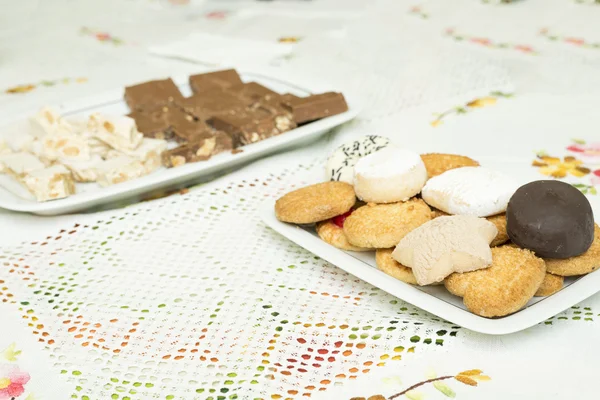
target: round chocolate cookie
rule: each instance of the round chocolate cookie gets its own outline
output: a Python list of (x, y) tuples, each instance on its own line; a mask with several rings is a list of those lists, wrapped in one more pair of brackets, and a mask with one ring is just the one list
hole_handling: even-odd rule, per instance
[(507, 233), (511, 240), (520, 247), (532, 250), (540, 257), (548, 258), (563, 259), (579, 255), (587, 251), (590, 247), (594, 239), (594, 218), (592, 209), (588, 200), (580, 191), (569, 184), (563, 182), (551, 180), (542, 180), (529, 183), (519, 188), (510, 199), (507, 210)]

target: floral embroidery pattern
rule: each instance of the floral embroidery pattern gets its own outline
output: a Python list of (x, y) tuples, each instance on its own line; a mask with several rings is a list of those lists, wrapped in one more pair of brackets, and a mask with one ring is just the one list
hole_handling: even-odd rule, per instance
[(578, 139), (572, 139), (573, 144), (567, 147), (568, 151), (575, 153), (586, 163), (591, 164), (600, 164), (600, 142), (593, 143), (587, 144), (584, 140)]
[(423, 19), (427, 19), (429, 18), (429, 14), (423, 11), (421, 7), (419, 6), (414, 6), (409, 9), (409, 14), (416, 16), (417, 16)]
[(451, 379), (455, 380), (469, 386), (478, 386), (478, 382), (488, 381), (492, 379), (489, 376), (483, 375), (483, 371), (476, 369), (461, 372), (456, 375), (450, 375), (437, 377), (435, 373), (428, 374), (427, 379), (411, 386), (400, 392), (386, 398), (381, 395), (374, 395), (367, 398), (363, 397), (354, 397), (349, 400), (391, 400), (399, 398), (403, 396), (411, 400), (419, 400), (424, 399), (424, 395), (416, 390), (420, 387), (430, 384), (437, 390), (443, 394), (444, 396), (454, 398), (456, 394), (444, 381)]
[(278, 42), (283, 43), (296, 43), (300, 41), (302, 39), (299, 37), (291, 36), (289, 37), (280, 37), (278, 40)]
[(445, 32), (447, 36), (452, 38), (457, 41), (465, 41), (486, 47), (496, 49), (511, 49), (527, 54), (531, 55), (535, 55), (540, 54), (528, 45), (507, 43), (499, 42), (501, 43), (495, 42), (488, 38), (459, 34), (452, 28), (448, 28)]
[(595, 195), (598, 193), (596, 186), (600, 186), (600, 143), (596, 143), (586, 144), (585, 140), (577, 139), (573, 139), (573, 144), (567, 147), (568, 152), (577, 154), (577, 156), (554, 157), (549, 155), (543, 151), (537, 152), (537, 158), (532, 162), (532, 166), (536, 167), (541, 174), (558, 179), (562, 179), (571, 176), (578, 178), (582, 178), (589, 175), (590, 179), (589, 183), (573, 183), (572, 185), (585, 194)]
[(122, 45), (125, 43), (122, 39), (115, 37), (108, 33), (101, 31), (95, 30), (91, 28), (85, 27), (80, 28), (80, 34), (92, 37), (101, 42), (106, 43), (110, 43), (116, 46)]
[(484, 107), (496, 104), (497, 100), (500, 98), (510, 98), (514, 94), (495, 91), (488, 96), (483, 97), (475, 99), (463, 105), (452, 108), (441, 113), (434, 114), (435, 118), (431, 123), (432, 127), (436, 127), (442, 124), (443, 120), (452, 114), (461, 115), (465, 114), (475, 109)]
[[(1, 358), (11, 363), (5, 364), (0, 363), (0, 400), (15, 400), (25, 393), (25, 385), (29, 382), (30, 378), (29, 374), (20, 370), (18, 366), (12, 363), (16, 362), (18, 357), (21, 353), (21, 351), (16, 349), (16, 344), (13, 343), (6, 349), (0, 353)], [(26, 399), (33, 399), (33, 395), (31, 393)]]
[(26, 93), (31, 91), (39, 87), (48, 87), (55, 86), (59, 84), (68, 84), (73, 82), (78, 83), (84, 83), (88, 81), (88, 78), (79, 77), (81, 78), (66, 78), (55, 80), (44, 80), (37, 83), (23, 84), (12, 87), (5, 90), (5, 93), (10, 94), (15, 94)]
[(205, 18), (210, 19), (219, 20), (223, 20), (227, 18), (229, 14), (227, 11), (213, 11), (206, 14), (205, 13)]
[(589, 49), (600, 49), (600, 42), (591, 43), (582, 38), (575, 37), (563, 35), (558, 35), (550, 32), (548, 28), (543, 28), (539, 33), (546, 38), (551, 41), (562, 42), (578, 47)]

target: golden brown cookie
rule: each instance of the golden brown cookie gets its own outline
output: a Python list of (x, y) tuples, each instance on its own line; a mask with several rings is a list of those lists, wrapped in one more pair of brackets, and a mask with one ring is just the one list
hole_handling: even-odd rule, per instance
[(584, 254), (566, 259), (545, 259), (548, 271), (553, 274), (563, 276), (573, 276), (586, 274), (600, 268), (600, 228), (596, 223), (595, 228), (594, 240), (590, 248)]
[(462, 167), (473, 166), (477, 166), (481, 165), (477, 161), (465, 156), (450, 154), (431, 153), (420, 155), (426, 167), (429, 179), (449, 170)]
[(535, 256), (533, 252), (508, 246), (492, 248), (492, 265), (488, 268), (461, 274), (456, 273), (449, 276), (444, 283), (446, 287), (452, 294), (462, 297), (465, 305), (471, 312), (484, 317), (496, 317), (508, 315), (521, 309), (536, 293), (545, 277), (546, 271), (544, 260)]
[(344, 182), (331, 181), (312, 185), (288, 193), (277, 200), (275, 206), (276, 217), (281, 221), (299, 224), (308, 224), (326, 220), (345, 213), (352, 208), (356, 201), (356, 197), (352, 186)]
[(390, 248), (388, 249), (377, 249), (376, 254), (376, 263), (379, 270), (403, 282), (415, 285), (417, 284), (416, 279), (411, 269), (399, 263), (391, 257), (391, 255), (394, 249)]
[(502, 213), (495, 216), (487, 217), (486, 219), (491, 222), (497, 227), (498, 233), (496, 237), (489, 246), (493, 247), (501, 245), (505, 243), (509, 240), (509, 236), (508, 236), (506, 227), (507, 225), (506, 218), (506, 214)]
[(371, 251), (372, 249), (358, 247), (353, 245), (349, 243), (347, 238), (342, 228), (340, 227), (331, 220), (330, 220), (317, 223), (316, 228), (317, 233), (321, 239), (327, 243), (332, 245), (337, 248), (344, 250), (361, 252), (366, 251)]
[(412, 199), (408, 201), (389, 204), (369, 204), (354, 211), (345, 221), (343, 229), (350, 243), (355, 246), (367, 248), (388, 248), (396, 246), (404, 236), (414, 229), (431, 219), (431, 210), (422, 199)]
[(450, 214), (445, 213), (445, 212), (435, 208), (431, 207), (431, 219), (433, 219), (444, 216), (449, 216)]
[(564, 277), (547, 273), (546, 273), (545, 277), (537, 291), (534, 296), (538, 297), (542, 297), (549, 296), (559, 291), (563, 287)]

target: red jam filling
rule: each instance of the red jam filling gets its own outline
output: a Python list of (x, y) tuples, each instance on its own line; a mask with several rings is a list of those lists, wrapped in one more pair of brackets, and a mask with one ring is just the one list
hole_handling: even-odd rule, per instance
[(344, 223), (347, 217), (351, 215), (353, 211), (354, 210), (351, 210), (341, 215), (339, 215), (335, 217), (332, 219), (333, 223), (337, 225), (338, 227), (343, 228)]

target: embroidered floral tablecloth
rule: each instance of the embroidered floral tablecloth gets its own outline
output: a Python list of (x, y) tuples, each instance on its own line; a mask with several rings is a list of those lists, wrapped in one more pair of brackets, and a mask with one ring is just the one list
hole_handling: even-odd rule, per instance
[(79, 215), (41, 218), (2, 211), (0, 220), (0, 399), (366, 399), (444, 399), (597, 398), (595, 363), (600, 354), (600, 299), (597, 295), (528, 330), (507, 336), (486, 336), (463, 329), (378, 290), (287, 241), (263, 225), (256, 210), (264, 201), (304, 184), (322, 179), (324, 159), (334, 146), (365, 133), (387, 135), (418, 152), (440, 151), (466, 154), (504, 168), (517, 168), (530, 179), (549, 177), (571, 183), (597, 204), (600, 181), (600, 115), (596, 112), (600, 86), (600, 5), (569, 0), (478, 1), (352, 1), (318, 0), (302, 2), (112, 0), (72, 2), (59, 0), (14, 8), (14, 17), (0, 28), (0, 115), (7, 119), (40, 106), (60, 102), (147, 79), (200, 72), (209, 66), (149, 55), (146, 48), (176, 40), (195, 31), (290, 44), (294, 50), (283, 58), (241, 61), (236, 67), (284, 78), (314, 88), (336, 88), (362, 101), (360, 117), (312, 145), (264, 159), (217, 179), (173, 193), (152, 193), (153, 202), (134, 199), (106, 210)]

